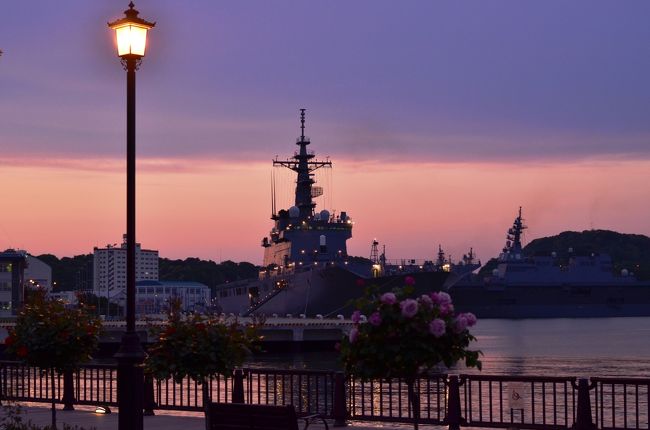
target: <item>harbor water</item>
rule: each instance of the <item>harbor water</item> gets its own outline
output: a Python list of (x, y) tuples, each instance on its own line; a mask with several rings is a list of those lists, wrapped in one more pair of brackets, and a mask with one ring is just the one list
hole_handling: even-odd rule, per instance
[[(474, 349), (480, 349), (484, 354), (482, 358), (484, 374), (557, 376), (583, 376), (650, 377), (650, 317), (628, 318), (558, 319), (535, 319), (513, 320), (487, 319), (480, 320), (472, 330), (478, 340), (474, 345)], [(337, 351), (326, 351), (293, 353), (266, 353), (252, 357), (246, 365), (253, 367), (264, 367), (290, 369), (314, 369), (326, 370), (340, 368)], [(468, 373), (477, 371), (459, 366), (453, 372)]]

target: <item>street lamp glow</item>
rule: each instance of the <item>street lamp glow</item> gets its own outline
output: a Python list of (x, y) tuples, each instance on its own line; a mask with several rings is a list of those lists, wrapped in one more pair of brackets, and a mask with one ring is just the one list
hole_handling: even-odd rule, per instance
[(108, 24), (111, 29), (115, 30), (117, 44), (118, 56), (122, 57), (129, 56), (141, 57), (145, 56), (146, 40), (148, 30), (154, 27), (155, 23), (147, 21), (137, 16), (139, 12), (135, 10), (133, 2), (131, 2), (128, 9), (124, 11), (125, 17)]

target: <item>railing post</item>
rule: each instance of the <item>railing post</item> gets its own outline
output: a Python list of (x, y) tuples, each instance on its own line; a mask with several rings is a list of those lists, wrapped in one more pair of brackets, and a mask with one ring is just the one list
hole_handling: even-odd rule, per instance
[(64, 404), (63, 411), (70, 411), (74, 410), (75, 397), (74, 396), (74, 375), (72, 370), (66, 370), (63, 374), (63, 394), (62, 403)]
[(6, 367), (4, 364), (0, 364), (0, 405), (2, 405), (2, 400), (5, 395), (5, 390), (4, 390), (6, 383)]
[(155, 416), (154, 410), (157, 406), (155, 402), (154, 393), (154, 381), (152, 376), (147, 374), (144, 380), (144, 397), (143, 402), (144, 410), (143, 412), (144, 416)]
[(333, 409), (332, 413), (334, 420), (334, 427), (342, 427), (347, 426), (346, 417), (347, 419), (346, 400), (345, 377), (344, 372), (336, 372), (334, 376), (334, 380)]
[(449, 375), (448, 377), (447, 386), (448, 394), (446, 416), (443, 422), (444, 424), (448, 425), (449, 430), (459, 430), (462, 421), (461, 412), (460, 392), (459, 388), (460, 384), (458, 375)]
[(232, 397), (232, 403), (245, 403), (244, 396), (244, 377), (242, 369), (236, 369), (233, 376)]
[(578, 430), (595, 430), (597, 426), (593, 423), (589, 392), (596, 384), (590, 384), (588, 379), (584, 378), (579, 378), (577, 386), (574, 381), (572, 384), (573, 388), (578, 390), (578, 401), (575, 422), (571, 429)]

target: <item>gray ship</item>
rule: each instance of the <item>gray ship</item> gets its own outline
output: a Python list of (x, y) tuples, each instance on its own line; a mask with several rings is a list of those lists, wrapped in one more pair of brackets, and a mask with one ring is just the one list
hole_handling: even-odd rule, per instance
[(450, 292), (457, 311), (471, 311), (481, 318), (558, 318), (650, 316), (650, 283), (638, 281), (633, 274), (624, 269), (620, 274), (614, 274), (611, 257), (606, 254), (594, 254), (586, 256), (571, 255), (568, 261), (561, 259), (554, 253), (549, 256), (524, 256), (522, 245), (522, 234), (526, 228), (520, 207), (519, 213), (508, 232), (506, 244), (498, 258), (498, 265), (489, 276), (470, 275), (465, 277), (452, 275)]
[(348, 316), (352, 309), (351, 302), (363, 295), (366, 286), (375, 285), (382, 290), (389, 290), (397, 286), (404, 286), (404, 276), (413, 276), (417, 291), (426, 292), (443, 289), (452, 269), (470, 271), (480, 266), (467, 257), (460, 264), (452, 265), (444, 259), (444, 254), (436, 260), (417, 260), (409, 259), (390, 261), (386, 258), (385, 251), (379, 252), (377, 240), (373, 242), (369, 259), (348, 256), (346, 244), (351, 237), (354, 224), (349, 214), (343, 210), (337, 214), (324, 209), (317, 212), (314, 198), (323, 192), (321, 187), (315, 186), (314, 171), (332, 167), (331, 161), (317, 161), (313, 152), (306, 150), (311, 141), (305, 134), (305, 110), (301, 109), (301, 133), (296, 142), (299, 148), (291, 159), (283, 160), (273, 159), (273, 166), (292, 170), (296, 174), (295, 203), (292, 207), (276, 211), (274, 183), (272, 186), (272, 216), (273, 226), (268, 237), (263, 238), (261, 244), (264, 250), (264, 260), (258, 279), (227, 283), (216, 288), (216, 307), (223, 312), (245, 316), (255, 314), (286, 316), (286, 314), (330, 317), (342, 314)]

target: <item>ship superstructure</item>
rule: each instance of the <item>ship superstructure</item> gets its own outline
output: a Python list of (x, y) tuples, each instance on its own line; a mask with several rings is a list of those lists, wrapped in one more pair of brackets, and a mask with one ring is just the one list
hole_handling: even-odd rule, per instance
[(275, 212), (275, 199), (273, 199), (272, 218), (274, 225), (269, 236), (262, 239), (264, 250), (263, 266), (267, 268), (280, 267), (288, 267), (295, 264), (299, 265), (310, 264), (317, 262), (343, 261), (347, 256), (346, 241), (352, 237), (352, 220), (344, 210), (337, 215), (325, 209), (318, 212), (313, 197), (322, 192), (322, 188), (315, 188), (314, 170), (333, 167), (331, 161), (316, 160), (313, 152), (306, 150), (311, 141), (305, 134), (305, 109), (301, 109), (301, 133), (296, 142), (299, 148), (291, 159), (283, 160), (273, 159), (273, 166), (288, 168), (296, 173), (295, 206)]

